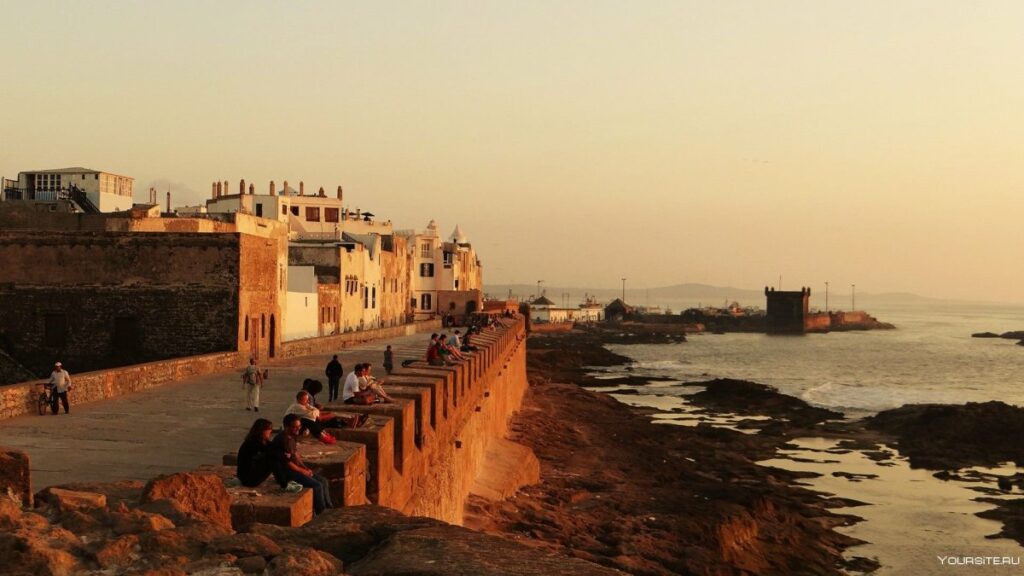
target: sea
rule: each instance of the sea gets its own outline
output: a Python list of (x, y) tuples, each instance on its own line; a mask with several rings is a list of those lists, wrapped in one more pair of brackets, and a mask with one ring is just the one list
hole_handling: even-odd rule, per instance
[[(688, 412), (686, 397), (699, 389), (678, 384), (718, 378), (734, 378), (763, 383), (815, 405), (844, 413), (849, 418), (858, 418), (910, 403), (961, 403), (997, 400), (1024, 407), (1024, 347), (1009, 339), (970, 337), (974, 333), (1024, 330), (1024, 306), (990, 304), (916, 303), (864, 305), (878, 320), (896, 325), (896, 329), (785, 336), (740, 333), (690, 335), (685, 343), (645, 345), (608, 345), (609, 349), (632, 359), (632, 364), (594, 374), (611, 381), (622, 375), (670, 378), (644, 386), (597, 388), (627, 404), (660, 408), (653, 421), (668, 425), (696, 425), (699, 421), (730, 428), (733, 418), (727, 414), (712, 418)], [(839, 449), (834, 440), (801, 437), (762, 465), (814, 472), (821, 475), (803, 482), (814, 490), (867, 503), (861, 506), (839, 510), (865, 519), (840, 530), (868, 543), (848, 549), (847, 556), (874, 558), (883, 566), (876, 574), (980, 574), (1024, 573), (1024, 549), (1011, 539), (990, 537), (1000, 531), (1000, 523), (974, 515), (993, 506), (977, 500), (982, 497), (1024, 498), (1017, 488), (1011, 495), (996, 492), (992, 476), (1024, 472), (1009, 462), (990, 469), (972, 468), (976, 481), (938, 480), (931, 471), (910, 468), (907, 460), (892, 447), (882, 446), (895, 457), (883, 465), (858, 452)], [(633, 388), (638, 394), (616, 394), (623, 388)]]

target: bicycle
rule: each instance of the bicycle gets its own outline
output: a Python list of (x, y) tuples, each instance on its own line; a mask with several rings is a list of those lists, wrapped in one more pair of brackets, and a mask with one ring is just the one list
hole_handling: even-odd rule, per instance
[(37, 407), (39, 415), (45, 415), (46, 411), (50, 408), (54, 398), (52, 391), (52, 385), (48, 383), (40, 383), (36, 385), (39, 390), (37, 398)]

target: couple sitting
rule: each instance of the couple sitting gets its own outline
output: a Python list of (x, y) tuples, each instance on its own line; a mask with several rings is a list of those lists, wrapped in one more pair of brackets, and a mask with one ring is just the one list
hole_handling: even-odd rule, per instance
[(267, 419), (257, 419), (254, 423), (237, 453), (237, 465), (236, 474), (241, 484), (247, 487), (258, 487), (273, 473), (278, 484), (283, 488), (290, 482), (296, 482), (302, 486), (313, 490), (314, 512), (319, 514), (332, 506), (327, 479), (317, 474), (303, 462), (299, 455), (296, 442), (302, 431), (302, 419), (294, 414), (290, 414), (284, 417), (282, 431), (271, 441), (273, 424)]
[(372, 404), (378, 402), (393, 402), (392, 398), (385, 392), (382, 386), (383, 382), (379, 381), (370, 374), (371, 366), (368, 362), (356, 365), (352, 373), (347, 377), (342, 393), (342, 399), (345, 404)]
[(355, 428), (363, 425), (366, 421), (367, 415), (363, 414), (347, 416), (321, 411), (321, 406), (313, 403), (311, 393), (304, 389), (297, 393), (295, 402), (286, 410), (286, 415), (295, 415), (299, 417), (302, 431), (308, 431), (312, 437), (317, 438), (326, 444), (334, 444), (336, 439), (325, 431), (325, 428)]

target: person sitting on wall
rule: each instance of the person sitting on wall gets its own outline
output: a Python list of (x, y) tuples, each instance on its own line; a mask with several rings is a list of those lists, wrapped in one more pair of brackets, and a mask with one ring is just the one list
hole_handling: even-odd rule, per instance
[(430, 345), (427, 350), (426, 357), (427, 363), (432, 366), (444, 366), (446, 361), (442, 358), (437, 341), (437, 334), (432, 335)]
[(271, 473), (271, 464), (269, 450), (273, 425), (271, 421), (260, 418), (255, 421), (238, 450), (236, 476), (244, 487), (256, 487), (263, 483)]
[(448, 339), (446, 334), (441, 334), (437, 341), (439, 348), (439, 352), (443, 360), (449, 365), (453, 365), (455, 361), (460, 361), (464, 359), (459, 351), (448, 344)]
[(360, 387), (360, 379), (364, 373), (366, 364), (360, 363), (355, 366), (353, 370), (346, 379), (342, 392), (343, 404), (355, 404), (360, 405), (373, 404), (376, 400), (376, 396), (370, 390), (362, 390)]
[(378, 380), (371, 375), (371, 364), (364, 362), (362, 374), (359, 379), (359, 389), (362, 391), (369, 391), (375, 395), (379, 401), (390, 403), (394, 401), (385, 391), (382, 386), (383, 382)]
[(333, 435), (326, 432), (324, 428), (350, 428), (357, 427), (365, 421), (365, 415), (357, 415), (350, 417), (346, 417), (322, 411), (311, 404), (311, 397), (307, 391), (303, 390), (296, 393), (296, 402), (289, 406), (285, 414), (294, 414), (300, 417), (303, 430), (308, 430), (311, 436), (318, 439), (326, 444), (334, 444), (336, 440)]
[(283, 489), (291, 481), (313, 490), (314, 513), (319, 514), (326, 509), (333, 507), (328, 489), (329, 484), (326, 478), (315, 474), (311, 469), (305, 466), (298, 453), (297, 446), (297, 440), (302, 430), (301, 418), (294, 414), (289, 414), (284, 417), (283, 424), (283, 430), (272, 440), (270, 452), (273, 464), (272, 468), (275, 479)]
[[(462, 340), (461, 351), (468, 352), (477, 352), (478, 348), (471, 343), (473, 335), (475, 332), (471, 330), (467, 330), (467, 332)], [(458, 331), (455, 333), (458, 334)]]

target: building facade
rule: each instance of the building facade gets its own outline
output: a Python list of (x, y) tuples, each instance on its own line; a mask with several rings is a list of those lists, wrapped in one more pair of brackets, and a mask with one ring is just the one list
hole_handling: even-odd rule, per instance
[(81, 212), (111, 212), (131, 210), (133, 203), (134, 178), (81, 167), (68, 168), (19, 172), (17, 180), (3, 179), (3, 200), (56, 204), (61, 201), (72, 202)]

